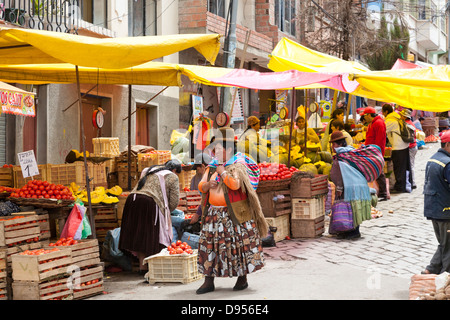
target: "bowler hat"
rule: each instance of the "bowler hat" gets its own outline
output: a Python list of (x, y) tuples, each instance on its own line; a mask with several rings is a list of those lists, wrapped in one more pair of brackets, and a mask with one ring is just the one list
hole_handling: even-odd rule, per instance
[(333, 142), (345, 139), (345, 138), (344, 134), (340, 131), (336, 131), (331, 134), (330, 139), (330, 140), (328, 141)]

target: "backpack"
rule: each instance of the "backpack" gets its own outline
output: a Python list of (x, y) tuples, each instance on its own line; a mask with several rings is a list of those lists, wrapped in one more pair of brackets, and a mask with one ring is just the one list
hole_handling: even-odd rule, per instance
[(415, 132), (415, 127), (407, 123), (402, 119), (398, 119), (400, 120), (397, 120), (399, 124), (399, 128), (400, 132), (399, 134), (403, 141), (408, 143), (412, 143), (414, 142)]

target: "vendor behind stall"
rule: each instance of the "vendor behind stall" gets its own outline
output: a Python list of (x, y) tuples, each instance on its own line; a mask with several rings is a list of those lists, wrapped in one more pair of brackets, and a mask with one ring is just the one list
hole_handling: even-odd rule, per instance
[(260, 127), (260, 120), (254, 116), (250, 116), (247, 120), (247, 128), (239, 138), (238, 151), (251, 156), (254, 161), (259, 162), (266, 161), (271, 157), (271, 152), (269, 149), (271, 145), (270, 141), (260, 137), (259, 133)]
[[(305, 143), (305, 129), (306, 125), (305, 118), (302, 116), (297, 116), (296, 121), (297, 129), (294, 130), (292, 134), (292, 139), (293, 145), (298, 145), (302, 148), (304, 147)], [(307, 141), (316, 144), (320, 142), (320, 140), (313, 128), (308, 127), (307, 130)]]

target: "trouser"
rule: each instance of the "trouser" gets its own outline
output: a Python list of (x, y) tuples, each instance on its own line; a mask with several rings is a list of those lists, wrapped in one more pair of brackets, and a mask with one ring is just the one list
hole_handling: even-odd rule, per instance
[(429, 264), (426, 269), (432, 273), (436, 274), (440, 274), (444, 272), (450, 272), (450, 233), (446, 232), (450, 229), (450, 220), (432, 220), (432, 222), (437, 241), (439, 242), (438, 247)]
[(378, 196), (381, 198), (386, 198), (388, 194), (387, 195), (386, 177), (383, 170), (382, 171), (380, 175), (377, 179), (376, 181), (378, 186)]
[[(395, 178), (396, 181), (394, 186), (394, 190), (402, 192), (406, 192), (406, 183), (407, 171), (411, 171), (410, 167), (410, 163), (409, 148), (406, 148), (402, 150), (393, 150), (392, 153), (391, 158), (393, 162), (393, 166)], [(408, 176), (411, 182), (411, 175)]]
[(410, 169), (411, 185), (413, 188), (417, 187), (415, 181), (415, 175), (414, 171), (415, 163), (415, 157), (417, 153), (418, 149), (417, 146), (413, 148), (411, 148), (409, 149), (410, 161)]

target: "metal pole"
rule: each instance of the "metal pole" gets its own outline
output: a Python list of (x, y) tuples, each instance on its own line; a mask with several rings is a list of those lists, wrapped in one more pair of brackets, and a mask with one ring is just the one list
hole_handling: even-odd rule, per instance
[[(238, 2), (240, 1), (235, 0), (231, 0), (230, 3), (231, 9), (230, 26), (229, 33), (227, 41), (227, 45), (224, 50), (225, 50), (224, 55), (226, 59), (225, 63), (227, 68), (235, 69), (235, 63), (237, 40), (236, 33)], [(223, 111), (228, 113), (230, 115), (232, 99), (231, 88), (226, 87), (222, 89), (224, 93), (222, 98), (223, 104)]]
[(131, 112), (132, 92), (132, 87), (130, 84), (128, 87), (129, 90), (128, 95), (128, 190), (131, 191), (131, 183), (132, 179), (131, 174)]
[(290, 167), (291, 161), (291, 156), (292, 138), (292, 134), (294, 125), (295, 117), (296, 99), (296, 95), (295, 86), (292, 91), (291, 111), (291, 123), (289, 137), (289, 141), (288, 160), (288, 167)]
[(90, 184), (89, 173), (86, 156), (85, 132), (84, 132), (83, 109), (82, 104), (80, 87), (79, 74), (78, 66), (75, 66), (76, 70), (77, 86), (78, 101), (80, 117), (81, 121), (81, 135), (84, 165), (85, 170), (86, 190), (87, 190), (88, 206), (90, 221), (93, 230), (92, 235), (94, 239), (96, 238), (95, 227), (95, 220), (93, 216), (92, 209), (90, 189)]

